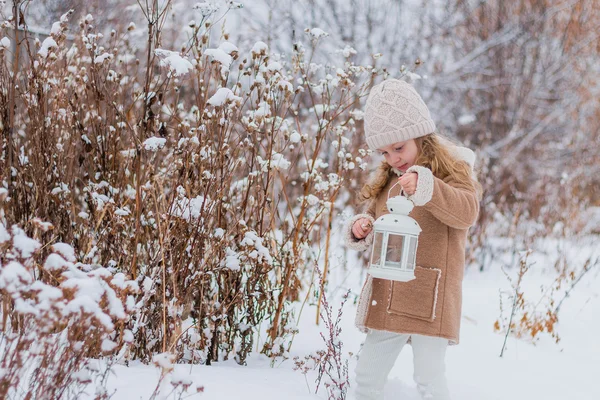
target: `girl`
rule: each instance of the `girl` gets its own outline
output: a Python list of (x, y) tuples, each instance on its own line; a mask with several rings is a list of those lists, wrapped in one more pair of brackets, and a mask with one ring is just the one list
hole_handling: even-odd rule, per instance
[(366, 103), (365, 120), (366, 141), (370, 149), (380, 152), (384, 158), (373, 179), (363, 187), (359, 195), (359, 201), (370, 201), (366, 212), (352, 217), (345, 229), (345, 239), (348, 247), (357, 250), (368, 250), (373, 240), (372, 224), (376, 218), (388, 213), (385, 201), (403, 191), (415, 206), (410, 216), (416, 220), (422, 229), (417, 250), (415, 279), (408, 282), (399, 282), (368, 277), (362, 289), (355, 323), (367, 336), (356, 366), (356, 400), (382, 399), (384, 385), (396, 359), (405, 343), (411, 343), (414, 356), (414, 379), (423, 398), (434, 400), (450, 400), (445, 374), (445, 352), (448, 344), (458, 344), (461, 317), (462, 283), (465, 260), (465, 246), (467, 231), (477, 220), (481, 188), (473, 176), (474, 153), (468, 149), (455, 146), (435, 133), (435, 125), (423, 100), (411, 85), (401, 80), (389, 79), (372, 88)]

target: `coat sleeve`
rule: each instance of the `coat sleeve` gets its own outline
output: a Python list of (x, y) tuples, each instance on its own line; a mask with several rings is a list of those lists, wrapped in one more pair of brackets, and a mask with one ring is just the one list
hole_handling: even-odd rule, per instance
[(449, 178), (442, 180), (434, 176), (429, 169), (419, 166), (409, 168), (408, 172), (415, 172), (419, 175), (417, 183), (417, 188), (415, 193), (408, 197), (418, 206), (422, 206), (431, 213), (436, 218), (453, 229), (467, 229), (476, 223), (479, 212), (479, 202), (476, 191), (472, 188), (460, 184)]
[(343, 231), (345, 244), (348, 248), (359, 251), (366, 251), (372, 243), (374, 234), (372, 230), (364, 239), (359, 239), (355, 238), (352, 232), (352, 226), (358, 219), (365, 218), (369, 219), (373, 225), (375, 219), (376, 199), (373, 199), (364, 213), (358, 214), (352, 217), (344, 226)]

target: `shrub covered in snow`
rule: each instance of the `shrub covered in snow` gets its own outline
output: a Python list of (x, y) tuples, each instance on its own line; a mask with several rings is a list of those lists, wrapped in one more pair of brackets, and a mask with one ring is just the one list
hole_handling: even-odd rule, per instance
[[(100, 375), (101, 371), (95, 370), (88, 358), (116, 354), (126, 343), (126, 337), (132, 334), (124, 328), (134, 307), (133, 297), (138, 291), (137, 282), (126, 279), (124, 274), (102, 266), (78, 262), (73, 247), (64, 243), (44, 243), (30, 237), (17, 224), (7, 228), (0, 219), (0, 295), (2, 299), (2, 333), (0, 337), (0, 398), (50, 398), (73, 397)], [(52, 225), (34, 222), (33, 233), (40, 238)]]
[[(48, 309), (42, 318), (31, 319), (32, 329), (49, 317), (56, 326), (51, 331), (86, 333), (89, 339), (81, 349), (81, 355), (121, 354), (125, 360), (137, 359), (150, 363), (155, 354), (172, 353), (179, 360), (208, 363), (233, 357), (242, 365), (254, 346), (261, 323), (269, 328), (258, 347), (271, 356), (285, 355), (293, 329), (290, 303), (297, 300), (304, 284), (310, 285), (312, 267), (320, 257), (313, 249), (317, 238), (332, 237), (332, 216), (344, 209), (347, 199), (339, 195), (344, 181), (365, 169), (368, 153), (350, 138), (360, 133), (356, 108), (378, 70), (369, 65), (356, 65), (347, 60), (336, 67), (318, 63), (299, 41), (288, 56), (275, 54), (260, 39), (248, 46), (234, 45), (227, 34), (217, 37), (211, 23), (220, 13), (240, 11), (240, 6), (200, 4), (193, 10), (195, 20), (183, 28), (187, 40), (176, 49), (162, 41), (162, 30), (171, 14), (170, 3), (152, 2), (142, 6), (150, 30), (142, 40), (139, 28), (129, 22), (114, 31), (98, 26), (93, 15), (84, 16), (67, 38), (68, 14), (53, 26), (52, 31), (23, 62), (16, 76), (7, 58), (0, 54), (0, 90), (16, 112), (10, 121), (2, 119), (4, 126), (13, 125), (15, 133), (0, 160), (5, 216), (1, 237), (10, 236), (10, 253), (21, 258), (3, 260), (3, 290), (11, 291), (9, 306), (13, 329), (21, 330), (21, 313), (36, 313), (39, 296), (62, 306)], [(48, 230), (29, 240), (14, 225), (31, 235), (33, 218), (50, 223)], [(328, 39), (324, 31), (312, 27), (308, 37), (316, 45)], [(22, 263), (31, 256), (36, 265)]]

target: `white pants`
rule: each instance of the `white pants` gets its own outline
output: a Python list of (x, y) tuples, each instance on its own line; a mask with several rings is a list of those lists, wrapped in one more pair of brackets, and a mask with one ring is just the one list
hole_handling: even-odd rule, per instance
[(410, 335), (376, 330), (371, 330), (367, 335), (366, 340), (360, 353), (355, 371), (356, 377), (356, 400), (383, 400), (384, 386), (390, 372), (401, 350), (410, 337), (414, 356), (414, 380), (423, 399), (434, 400), (450, 400), (445, 373), (445, 354), (448, 343), (447, 339), (414, 334)]

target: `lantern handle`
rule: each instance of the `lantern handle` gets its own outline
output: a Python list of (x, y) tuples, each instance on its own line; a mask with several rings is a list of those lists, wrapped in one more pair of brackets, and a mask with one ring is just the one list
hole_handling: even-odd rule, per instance
[[(387, 199), (389, 200), (391, 191), (395, 186), (399, 184), (399, 181), (398, 181), (389, 189)], [(405, 195), (403, 196), (407, 197), (405, 191), (404, 193), (404, 189), (401, 187), (400, 195)]]

